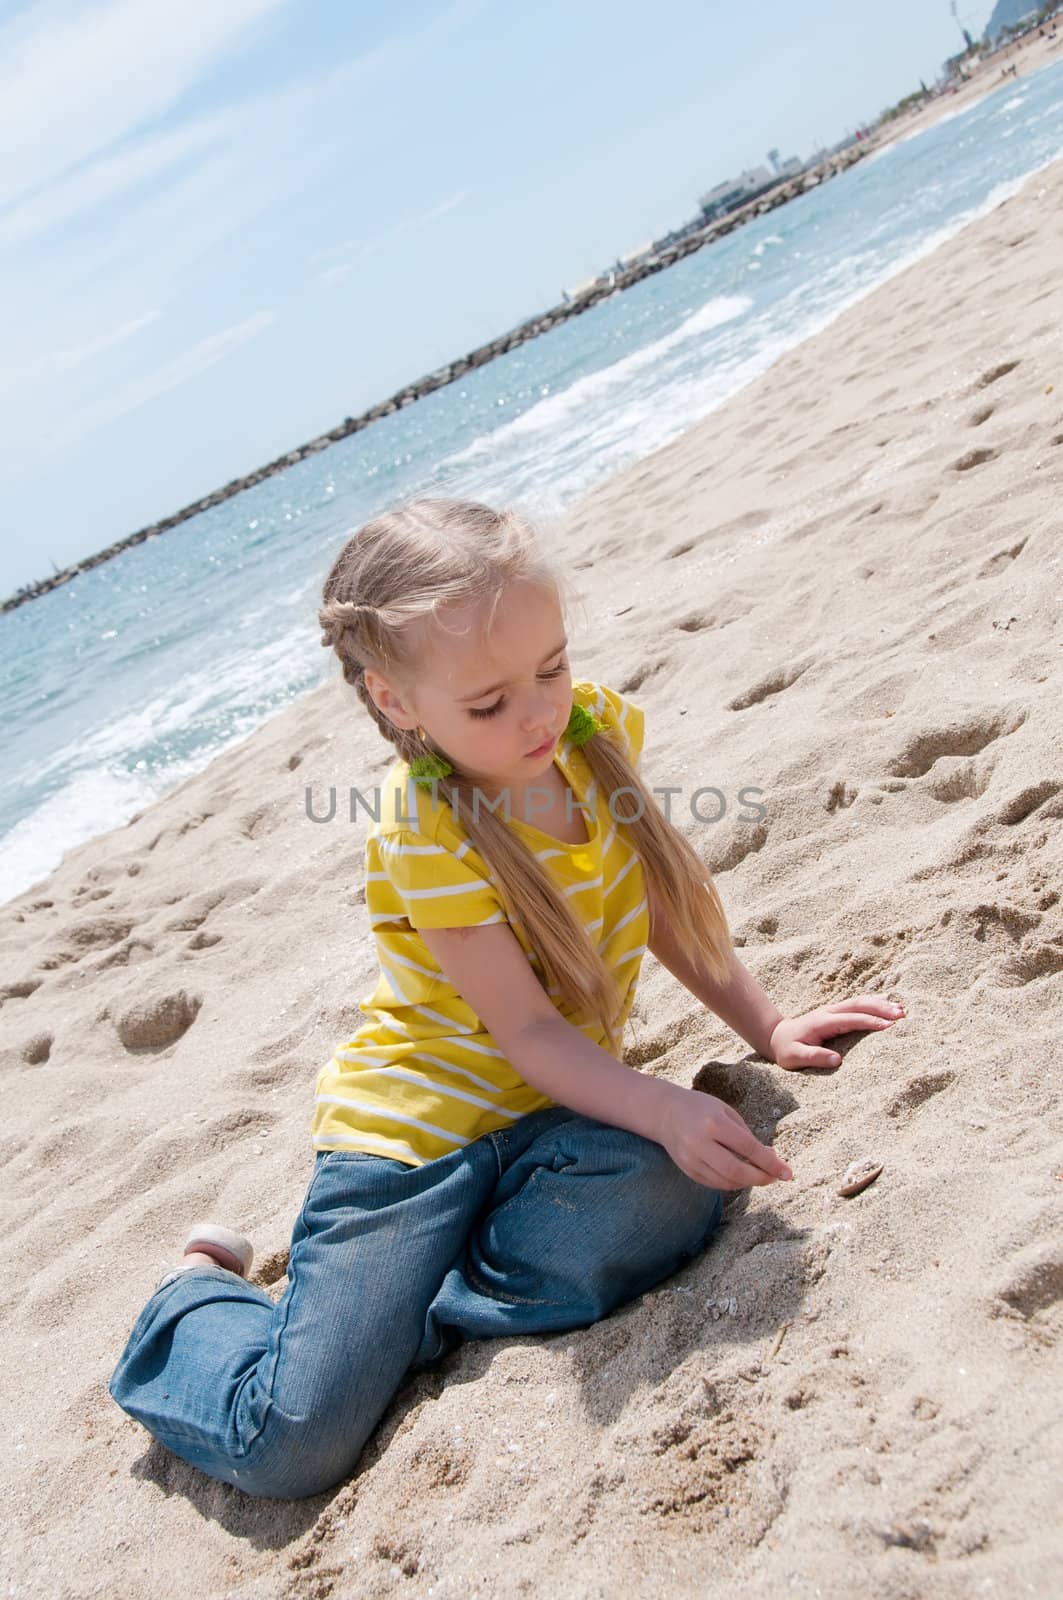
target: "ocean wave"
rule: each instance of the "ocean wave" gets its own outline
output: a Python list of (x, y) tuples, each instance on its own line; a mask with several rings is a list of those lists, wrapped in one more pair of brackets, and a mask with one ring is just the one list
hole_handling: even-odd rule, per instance
[(501, 427), (480, 436), (441, 464), (440, 471), (457, 468), (486, 454), (495, 452), (509, 440), (548, 432), (607, 393), (624, 386), (637, 374), (657, 366), (663, 356), (684, 344), (744, 316), (753, 306), (752, 298), (744, 295), (723, 295), (714, 297), (687, 317), (671, 332), (600, 370), (577, 379), (566, 388), (549, 396)]
[(82, 843), (127, 821), (137, 811), (157, 797), (156, 786), (144, 775), (97, 767), (79, 772), (7, 833), (0, 859), (0, 901), (16, 896), (53, 871), (67, 852)]

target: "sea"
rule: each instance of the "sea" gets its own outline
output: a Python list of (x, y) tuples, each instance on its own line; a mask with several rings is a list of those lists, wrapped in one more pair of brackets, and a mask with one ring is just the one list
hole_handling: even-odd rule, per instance
[(1029, 176), (1063, 154), (1063, 65), (1063, 61), (1002, 85), (970, 108), (950, 112), (858, 163), (847, 172), (425, 399), (0, 618), (0, 711), (7, 752), (0, 779), (0, 902), (16, 895), (50, 872), (72, 846), (122, 824), (339, 669), (322, 645), (315, 615), (322, 580), (347, 533), (390, 503), (420, 493), (468, 496), (554, 517), (604, 478), (668, 443), (865, 295), (1015, 192)]

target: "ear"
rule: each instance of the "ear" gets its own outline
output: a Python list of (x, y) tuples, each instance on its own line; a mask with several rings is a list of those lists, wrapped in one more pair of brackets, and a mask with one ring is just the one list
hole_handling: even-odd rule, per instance
[(365, 668), (364, 679), (368, 693), (379, 711), (397, 728), (408, 731), (415, 729), (421, 721), (415, 710), (382, 675), (372, 668)]

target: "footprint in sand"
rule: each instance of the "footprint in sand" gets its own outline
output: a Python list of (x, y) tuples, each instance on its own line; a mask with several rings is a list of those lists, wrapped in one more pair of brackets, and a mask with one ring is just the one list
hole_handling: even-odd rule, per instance
[(619, 692), (624, 695), (637, 693), (651, 678), (669, 669), (671, 663), (666, 659), (659, 659), (653, 662), (643, 664), (621, 682), (619, 686)]
[(38, 978), (28, 978), (7, 983), (0, 986), (0, 1006), (11, 999), (24, 999), (29, 997), (40, 987), (42, 980)]
[(277, 808), (273, 805), (265, 805), (250, 812), (240, 819), (238, 826), (240, 834), (248, 839), (254, 840), (273, 831), (278, 824)]
[(953, 464), (953, 469), (958, 472), (965, 472), (996, 459), (999, 453), (995, 448), (983, 447), (969, 450)]
[(978, 577), (982, 579), (994, 576), (1007, 569), (1013, 561), (1017, 559), (1025, 548), (1028, 540), (1024, 537), (1014, 545), (1001, 549), (986, 561), (978, 573)]
[(673, 626), (679, 631), (689, 634), (694, 634), (711, 629), (719, 625), (711, 614), (698, 612), (689, 615), (675, 622)]
[(753, 827), (746, 823), (732, 825), (730, 836), (720, 841), (714, 850), (710, 850), (707, 864), (711, 873), (717, 875), (734, 869), (750, 855), (756, 853), (762, 849), (768, 838), (768, 828), (761, 823)]
[(200, 929), (215, 908), (226, 900), (226, 893), (224, 889), (215, 889), (195, 894), (184, 902), (178, 915), (163, 924), (163, 932), (194, 932)]
[(1054, 976), (1063, 970), (1063, 939), (1034, 945), (1020, 951), (1006, 960), (997, 969), (997, 980), (1004, 987), (1022, 987), (1030, 983)]
[(944, 803), (954, 803), (961, 800), (977, 798), (986, 790), (993, 776), (993, 763), (943, 757), (938, 759), (927, 778), (926, 791), (936, 799)]
[(63, 965), (78, 962), (91, 952), (117, 945), (128, 938), (135, 924), (131, 920), (108, 917), (98, 917), (73, 925), (65, 930), (62, 941), (53, 945), (37, 965), (41, 970), (52, 971)]
[(1020, 365), (1020, 361), (1016, 359), (999, 364), (987, 370), (977, 381), (977, 387), (985, 388), (995, 383), (1012, 372)]
[(916, 778), (924, 776), (941, 757), (970, 757), (978, 754), (994, 741), (1015, 731), (1026, 719), (1027, 713), (1023, 710), (1004, 713), (971, 714), (952, 725), (919, 731), (888, 766), (889, 773), (895, 778)]
[(949, 1087), (956, 1077), (956, 1073), (949, 1070), (937, 1073), (921, 1074), (909, 1080), (886, 1104), (884, 1110), (889, 1117), (898, 1118), (917, 1109), (929, 1100)]
[(149, 938), (134, 936), (115, 947), (91, 967), (92, 974), (98, 974), (116, 966), (129, 966), (151, 958), (154, 954), (154, 944)]
[(1003, 935), (1014, 943), (1022, 940), (1028, 932), (1040, 924), (1042, 919), (1040, 912), (1027, 912), (1018, 907), (1002, 902), (984, 902), (971, 909), (967, 914), (974, 923), (973, 937), (979, 942), (985, 942), (990, 931), (999, 936)]
[(1046, 803), (1058, 795), (1063, 787), (1058, 781), (1048, 779), (1022, 789), (998, 810), (995, 820), (1007, 826), (1016, 826), (1035, 814), (1039, 814), (1039, 818), (1056, 820), (1063, 816), (1063, 804), (1049, 807)]
[(727, 709), (734, 711), (742, 711), (762, 702), (792, 686), (807, 672), (814, 663), (812, 657), (802, 660), (774, 670), (728, 703)]
[(30, 1065), (38, 1065), (46, 1063), (49, 1059), (54, 1038), (50, 1032), (42, 1031), (32, 1036), (24, 1042), (20, 1053), (23, 1061)]
[(1049, 1323), (1047, 1314), (1063, 1299), (1063, 1248), (1057, 1240), (1030, 1245), (1012, 1260), (990, 1306), (991, 1315), (1022, 1319), (1043, 1342), (1054, 1342), (1058, 1331)]
[(832, 785), (824, 801), (824, 807), (828, 813), (833, 813), (840, 809), (847, 809), (858, 798), (859, 790), (840, 779)]
[(74, 891), (70, 902), (74, 907), (79, 908), (84, 904), (98, 901), (108, 897), (114, 892), (111, 888), (84, 884)]

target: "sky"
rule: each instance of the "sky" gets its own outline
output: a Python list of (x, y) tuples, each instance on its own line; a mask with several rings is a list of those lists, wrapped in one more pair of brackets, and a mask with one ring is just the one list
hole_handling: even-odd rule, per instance
[[(714, 0), (358, 0), (0, 0), (0, 595), (75, 561), (296, 446), (560, 299), (561, 292), (694, 215), (699, 194), (778, 147), (786, 157), (833, 143), (936, 73), (963, 42), (946, 0), (762, 0), (756, 10)], [(991, 0), (958, 0), (959, 18), (977, 38), (991, 13)]]

